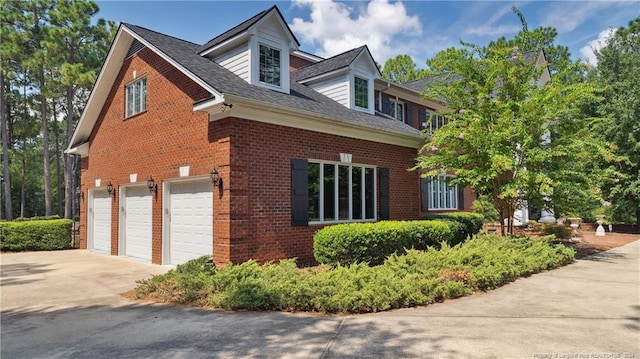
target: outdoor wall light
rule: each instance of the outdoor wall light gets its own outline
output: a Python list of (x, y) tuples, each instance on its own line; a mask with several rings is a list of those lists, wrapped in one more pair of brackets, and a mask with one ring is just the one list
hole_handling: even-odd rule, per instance
[(84, 200), (84, 193), (79, 186), (78, 188), (77, 186), (76, 191), (76, 195), (78, 195), (81, 200)]
[(111, 181), (110, 180), (106, 187), (109, 195), (114, 197), (115, 199), (115, 190), (113, 185)]
[(152, 176), (151, 175), (147, 181), (147, 186), (151, 192), (155, 193), (157, 196), (157, 184), (155, 184), (155, 182)]
[(220, 183), (221, 179), (220, 178), (219, 172), (214, 168), (210, 173), (210, 175), (213, 186), (218, 187)]

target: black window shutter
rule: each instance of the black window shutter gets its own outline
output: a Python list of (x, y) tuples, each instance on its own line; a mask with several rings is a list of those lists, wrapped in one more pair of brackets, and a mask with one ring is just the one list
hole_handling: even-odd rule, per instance
[(309, 204), (308, 193), (308, 161), (305, 159), (292, 159), (291, 164), (291, 187), (292, 191), (291, 196), (291, 204), (292, 226), (307, 226), (309, 219), (308, 208)]
[(458, 208), (459, 210), (463, 210), (465, 209), (464, 205), (464, 187), (458, 185)]
[(428, 211), (429, 209), (429, 188), (428, 190), (429, 179), (427, 178), (420, 178), (421, 203), (421, 210), (424, 211)]
[(410, 126), (414, 127), (413, 114), (413, 107), (411, 104), (407, 103), (406, 105), (405, 103), (406, 110), (406, 114), (405, 123), (409, 125)]
[(419, 130), (423, 130), (425, 127), (425, 126), (427, 119), (427, 113), (426, 109), (422, 108), (420, 108), (419, 111), (419, 127), (418, 125)]
[(379, 210), (380, 220), (387, 220), (390, 218), (389, 213), (389, 168), (378, 168), (379, 178), (379, 196), (380, 208)]
[(381, 106), (382, 110), (382, 113), (389, 115), (390, 113), (390, 101), (388, 97), (384, 95), (382, 95), (382, 102)]

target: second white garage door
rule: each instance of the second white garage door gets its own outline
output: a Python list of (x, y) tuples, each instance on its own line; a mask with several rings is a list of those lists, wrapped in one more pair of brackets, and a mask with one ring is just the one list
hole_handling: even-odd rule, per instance
[(169, 206), (170, 219), (169, 242), (169, 263), (173, 265), (180, 264), (203, 255), (212, 255), (213, 249), (213, 214), (212, 205), (213, 201), (212, 186), (209, 180), (204, 181), (175, 183), (170, 185)]
[(151, 261), (152, 251), (152, 198), (148, 187), (133, 187), (126, 189), (125, 196), (124, 217), (125, 215), (124, 251), (124, 255), (134, 258), (146, 261)]

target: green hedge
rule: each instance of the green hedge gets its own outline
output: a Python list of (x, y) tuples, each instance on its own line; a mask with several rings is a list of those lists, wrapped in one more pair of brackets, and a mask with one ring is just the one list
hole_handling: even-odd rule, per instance
[(4, 222), (0, 223), (0, 250), (5, 251), (51, 250), (67, 249), (72, 247), (71, 238), (72, 221), (68, 219), (52, 219), (50, 220), (36, 220), (12, 222)]
[(424, 217), (425, 220), (436, 220), (455, 221), (460, 223), (464, 226), (463, 231), (459, 233), (456, 239), (457, 243), (459, 243), (476, 234), (482, 230), (484, 223), (482, 214), (467, 212), (451, 212), (449, 213), (440, 213), (430, 214)]
[(367, 263), (371, 265), (379, 265), (391, 254), (403, 254), (408, 249), (424, 250), (431, 246), (437, 247), (443, 242), (453, 245), (459, 243), (460, 234), (464, 229), (462, 224), (451, 220), (431, 220), (429, 221), (385, 221), (373, 223), (354, 223), (334, 225), (323, 228), (314, 234), (314, 255), (317, 262), (334, 266), (339, 265), (349, 265), (355, 263)]

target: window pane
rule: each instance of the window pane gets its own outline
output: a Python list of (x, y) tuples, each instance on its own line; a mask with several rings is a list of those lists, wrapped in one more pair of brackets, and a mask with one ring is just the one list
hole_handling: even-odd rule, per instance
[(323, 180), (324, 184), (323, 193), (323, 212), (325, 221), (330, 221), (335, 220), (335, 165), (331, 164), (324, 164), (323, 167), (324, 174)]
[(374, 174), (374, 168), (365, 168), (365, 213), (366, 219), (375, 219), (375, 207), (374, 184), (375, 177)]
[(140, 98), (141, 88), (141, 84), (139, 81), (133, 84), (134, 93), (133, 98), (134, 96), (134, 113), (139, 113), (140, 111)]
[(320, 221), (320, 164), (316, 163), (308, 163), (308, 183), (309, 187), (308, 191), (309, 197), (309, 221)]
[(362, 167), (352, 167), (352, 219), (362, 219)]
[(126, 116), (128, 117), (132, 115), (133, 115), (133, 86), (130, 85), (126, 87), (127, 97), (127, 102), (126, 106), (127, 106), (126, 112)]
[(349, 220), (349, 191), (350, 187), (349, 180), (349, 166), (343, 166), (338, 166), (339, 170), (338, 176), (339, 190), (339, 220)]
[(141, 111), (145, 111), (147, 107), (147, 93), (146, 82), (146, 78), (145, 78), (141, 80)]
[(259, 76), (259, 80), (262, 82), (278, 86), (280, 86), (280, 51), (260, 44)]
[(359, 77), (355, 77), (354, 82), (354, 92), (355, 106), (363, 108), (368, 108), (368, 81)]

